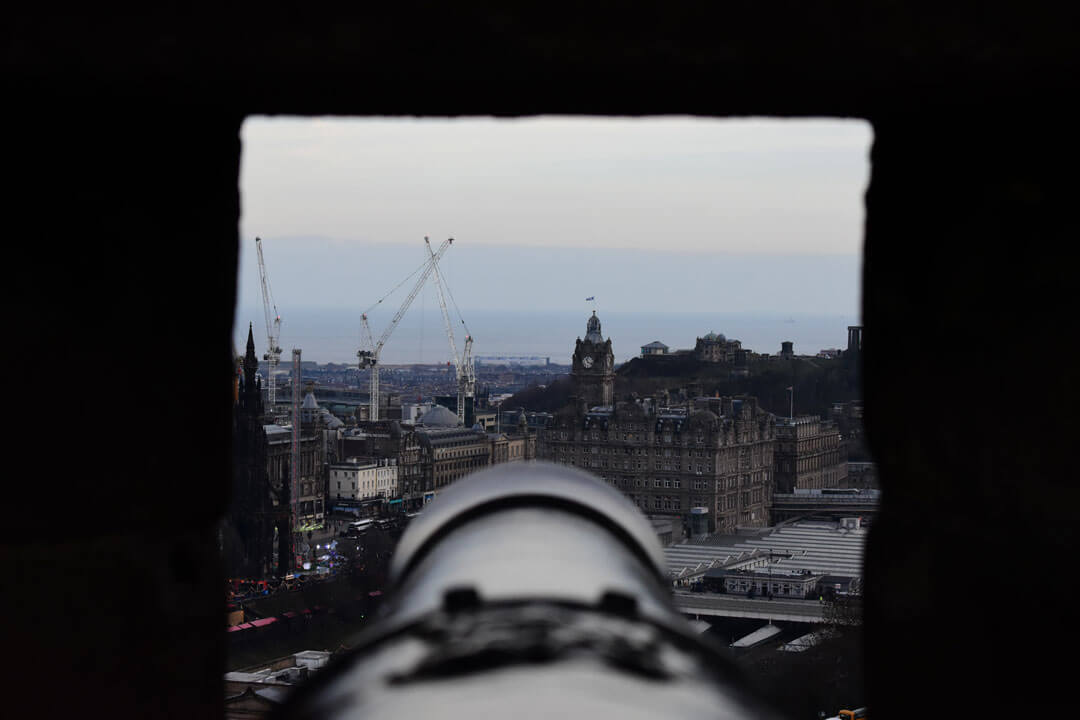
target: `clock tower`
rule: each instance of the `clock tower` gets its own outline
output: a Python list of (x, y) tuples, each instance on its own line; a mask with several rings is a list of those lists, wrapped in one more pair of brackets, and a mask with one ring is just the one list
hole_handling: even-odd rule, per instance
[(572, 375), (576, 392), (579, 399), (584, 400), (586, 406), (613, 405), (614, 365), (614, 357), (610, 338), (605, 341), (601, 334), (600, 321), (594, 310), (592, 315), (588, 320), (585, 339), (578, 338), (572, 360)]

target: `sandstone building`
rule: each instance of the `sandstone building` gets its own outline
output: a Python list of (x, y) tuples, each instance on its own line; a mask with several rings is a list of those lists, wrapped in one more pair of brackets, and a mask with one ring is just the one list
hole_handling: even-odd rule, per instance
[(695, 357), (701, 361), (734, 364), (738, 353), (742, 350), (741, 341), (737, 340), (729, 340), (722, 334), (711, 332), (704, 336), (697, 338), (694, 350)]
[(669, 347), (659, 341), (654, 341), (645, 345), (641, 346), (641, 357), (646, 357), (658, 355), (667, 355), (669, 352)]
[(489, 465), (491, 457), (491, 444), (485, 432), (461, 427), (432, 427), (417, 429), (421, 448), (422, 480), (422, 489), (426, 496), (437, 492), (448, 485), (466, 475)]
[(790, 493), (797, 489), (817, 489), (847, 487), (847, 448), (835, 424), (815, 416), (802, 416), (793, 418), (777, 418), (776, 423), (776, 449), (775, 492)]
[(732, 532), (737, 527), (766, 527), (772, 492), (773, 457), (775, 442), (775, 419), (749, 397), (716, 399), (716, 410), (666, 406), (662, 403), (614, 402), (612, 373), (589, 371), (583, 360), (601, 348), (610, 354), (612, 341), (600, 338), (600, 322), (595, 313), (588, 321), (587, 343), (578, 340), (573, 360), (578, 398), (573, 405), (556, 414), (548, 428), (542, 431), (538, 447), (539, 458), (585, 469), (596, 474), (628, 496), (645, 513), (678, 517), (688, 525), (692, 507), (707, 508), (709, 532)]
[(511, 462), (532, 460), (536, 459), (537, 435), (529, 430), (525, 414), (521, 412), (517, 432), (488, 433), (488, 437), (491, 444), (490, 458), (489, 463), (493, 465), (505, 462)]
[(369, 457), (395, 461), (398, 470), (397, 493), (403, 498), (406, 509), (413, 509), (421, 503), (424, 473), (422, 468), (420, 438), (412, 427), (396, 420), (381, 420), (373, 422), (366, 422), (340, 439), (339, 457)]
[[(397, 480), (394, 493), (380, 492), (375, 494), (387, 498), (402, 498), (405, 510), (414, 510), (433, 499), (439, 490), (468, 474), (491, 464), (536, 459), (537, 434), (529, 428), (524, 414), (519, 414), (516, 432), (488, 433), (479, 425), (469, 428), (460, 426), (456, 415), (443, 406), (433, 404), (419, 419), (416, 425), (390, 420), (364, 423), (341, 438), (339, 444), (341, 457), (365, 457), (368, 461), (396, 464)], [(342, 474), (343, 490), (348, 488), (348, 483), (358, 481)], [(347, 468), (340, 464), (331, 467), (331, 472), (343, 473)], [(334, 475), (330, 482), (335, 483), (338, 478)], [(332, 485), (331, 492), (336, 491), (336, 485)]]
[(578, 402), (586, 406), (600, 405), (607, 406), (612, 405), (614, 394), (614, 357), (610, 339), (604, 340), (601, 333), (601, 323), (594, 310), (587, 323), (587, 331), (585, 339), (577, 338), (573, 355), (571, 372)]
[(374, 458), (351, 457), (342, 462), (331, 464), (329, 468), (330, 476), (330, 488), (329, 495), (331, 500), (363, 501), (375, 498), (390, 499), (398, 497), (398, 467), (395, 458)]

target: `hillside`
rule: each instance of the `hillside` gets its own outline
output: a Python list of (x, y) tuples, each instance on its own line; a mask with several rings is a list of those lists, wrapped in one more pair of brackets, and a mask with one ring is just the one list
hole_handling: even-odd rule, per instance
[(516, 409), (522, 407), (530, 411), (541, 412), (554, 412), (570, 403), (573, 392), (572, 378), (568, 375), (556, 380), (545, 387), (533, 386), (520, 391), (501, 403), (502, 408), (507, 410)]
[[(692, 395), (713, 395), (730, 396), (743, 394), (757, 397), (763, 409), (784, 417), (789, 414), (789, 387), (795, 387), (795, 413), (827, 415), (834, 403), (861, 399), (851, 374), (843, 359), (796, 358), (792, 360), (759, 360), (750, 364), (750, 377), (732, 377), (732, 365), (699, 361), (691, 355), (634, 358), (616, 370), (615, 393), (617, 400), (628, 400), (632, 395), (647, 396), (663, 390), (674, 391), (689, 387)], [(569, 403), (573, 394), (572, 378), (566, 376), (544, 389), (536, 387), (519, 392), (503, 403), (506, 408), (524, 407), (529, 410), (554, 412)]]

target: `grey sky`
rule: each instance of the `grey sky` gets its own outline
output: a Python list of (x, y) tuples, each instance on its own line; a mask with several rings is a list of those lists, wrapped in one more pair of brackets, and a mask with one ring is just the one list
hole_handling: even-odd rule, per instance
[(243, 125), (240, 309), (260, 306), (254, 236), (262, 236), (278, 307), (367, 307), (423, 260), (423, 235), (435, 241), (456, 237), (444, 263), (461, 307), (582, 308), (585, 295), (603, 296), (602, 308), (677, 312), (689, 307), (728, 312), (857, 313), (859, 260), (871, 130), (866, 122), (838, 120), (710, 120), (690, 118), (546, 118), (519, 120), (349, 119), (251, 118)]

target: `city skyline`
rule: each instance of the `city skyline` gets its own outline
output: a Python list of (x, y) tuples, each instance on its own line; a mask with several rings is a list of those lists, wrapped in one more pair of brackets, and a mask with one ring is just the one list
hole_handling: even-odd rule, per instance
[[(848, 325), (857, 324), (855, 316), (837, 315), (774, 314), (740, 315), (717, 313), (651, 313), (608, 310), (599, 310), (605, 336), (612, 337), (617, 362), (624, 362), (640, 354), (640, 346), (658, 339), (673, 349), (693, 347), (697, 337), (714, 331), (742, 341), (744, 346), (757, 352), (776, 354), (784, 340), (795, 342), (796, 353), (812, 355), (825, 348), (845, 348)], [(575, 338), (584, 336), (586, 321), (591, 309), (527, 313), (495, 310), (464, 311), (475, 341), (475, 355), (530, 355), (551, 357), (551, 363), (566, 364), (573, 351)], [(356, 352), (360, 345), (360, 333), (352, 312), (339, 309), (307, 309), (283, 316), (280, 343), (287, 353), (293, 347), (302, 349), (305, 361), (356, 365)], [(424, 303), (418, 298), (388, 341), (381, 354), (383, 364), (441, 364), (450, 359), (444, 324), (432, 290)], [(250, 321), (260, 356), (266, 343), (261, 308), (250, 307), (239, 312), (233, 338), (237, 351), (242, 353)], [(396, 306), (383, 309), (372, 329), (377, 338)], [(454, 323), (459, 349), (463, 340), (459, 324)]]

